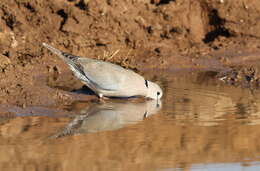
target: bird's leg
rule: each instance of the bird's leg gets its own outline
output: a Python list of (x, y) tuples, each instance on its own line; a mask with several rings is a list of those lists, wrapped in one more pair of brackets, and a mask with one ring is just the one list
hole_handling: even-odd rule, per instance
[(103, 94), (99, 93), (97, 93), (98, 97), (101, 99), (104, 97)]
[(104, 103), (106, 99), (107, 100), (109, 98), (106, 97), (102, 95), (104, 94), (98, 94), (100, 102)]

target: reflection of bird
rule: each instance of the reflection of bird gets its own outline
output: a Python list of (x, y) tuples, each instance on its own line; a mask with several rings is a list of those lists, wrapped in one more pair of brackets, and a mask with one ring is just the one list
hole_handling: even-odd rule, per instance
[(111, 102), (100, 104), (94, 104), (85, 110), (83, 110), (79, 113), (86, 113), (83, 115), (79, 115), (73, 120), (60, 132), (52, 137), (56, 138), (59, 137), (69, 135), (85, 133), (90, 132), (94, 132), (114, 130), (121, 128), (129, 124), (132, 124), (142, 120), (150, 115), (155, 114), (160, 110), (161, 106), (161, 101), (149, 100), (148, 101), (140, 103), (126, 102), (122, 103), (116, 102)]
[(142, 76), (130, 70), (124, 68), (118, 65), (113, 64), (108, 62), (88, 58), (84, 58), (66, 53), (54, 48), (46, 43), (42, 44), (52, 52), (57, 55), (67, 63), (73, 72), (75, 76), (79, 79), (91, 89), (100, 97), (106, 96), (107, 97), (120, 97), (143, 96), (149, 98), (156, 99), (160, 99), (162, 96), (162, 91), (160, 87), (156, 84), (150, 81), (145, 80)]

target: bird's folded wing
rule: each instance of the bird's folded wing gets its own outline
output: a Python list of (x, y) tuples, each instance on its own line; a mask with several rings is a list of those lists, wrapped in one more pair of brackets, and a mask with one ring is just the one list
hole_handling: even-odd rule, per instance
[(85, 75), (92, 84), (95, 84), (95, 86), (101, 89), (106, 90), (112, 90), (110, 91), (122, 89), (122, 86), (126, 80), (129, 76), (130, 72), (132, 72), (114, 64), (106, 62), (95, 60), (91, 60), (82, 58), (77, 62), (79, 62)]

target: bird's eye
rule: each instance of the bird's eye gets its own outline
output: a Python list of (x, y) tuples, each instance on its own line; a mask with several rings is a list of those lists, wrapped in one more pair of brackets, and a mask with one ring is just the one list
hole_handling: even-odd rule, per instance
[(157, 96), (161, 95), (160, 94), (160, 92), (157, 92)]

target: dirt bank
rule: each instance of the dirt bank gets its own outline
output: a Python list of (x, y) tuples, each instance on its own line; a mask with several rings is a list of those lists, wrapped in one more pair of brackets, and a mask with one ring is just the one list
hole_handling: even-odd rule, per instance
[(221, 70), (232, 65), (243, 65), (247, 61), (258, 61), (260, 48), (259, 42), (260, 38), (260, 2), (256, 0), (238, 0), (234, 1), (220, 0), (129, 0), (124, 1), (114, 0), (99, 1), (79, 0), (1, 0), (0, 5), (0, 99), (0, 104), (12, 104), (20, 106), (36, 105), (59, 106), (72, 103), (75, 99), (82, 100), (89, 100), (97, 97), (84, 95), (76, 95), (67, 91), (80, 88), (82, 84), (72, 76), (65, 64), (41, 46), (42, 42), (49, 43), (58, 48), (77, 55), (103, 59), (119, 50), (119, 52), (110, 60), (124, 66), (140, 70), (145, 68), (198, 69), (208, 69)]

